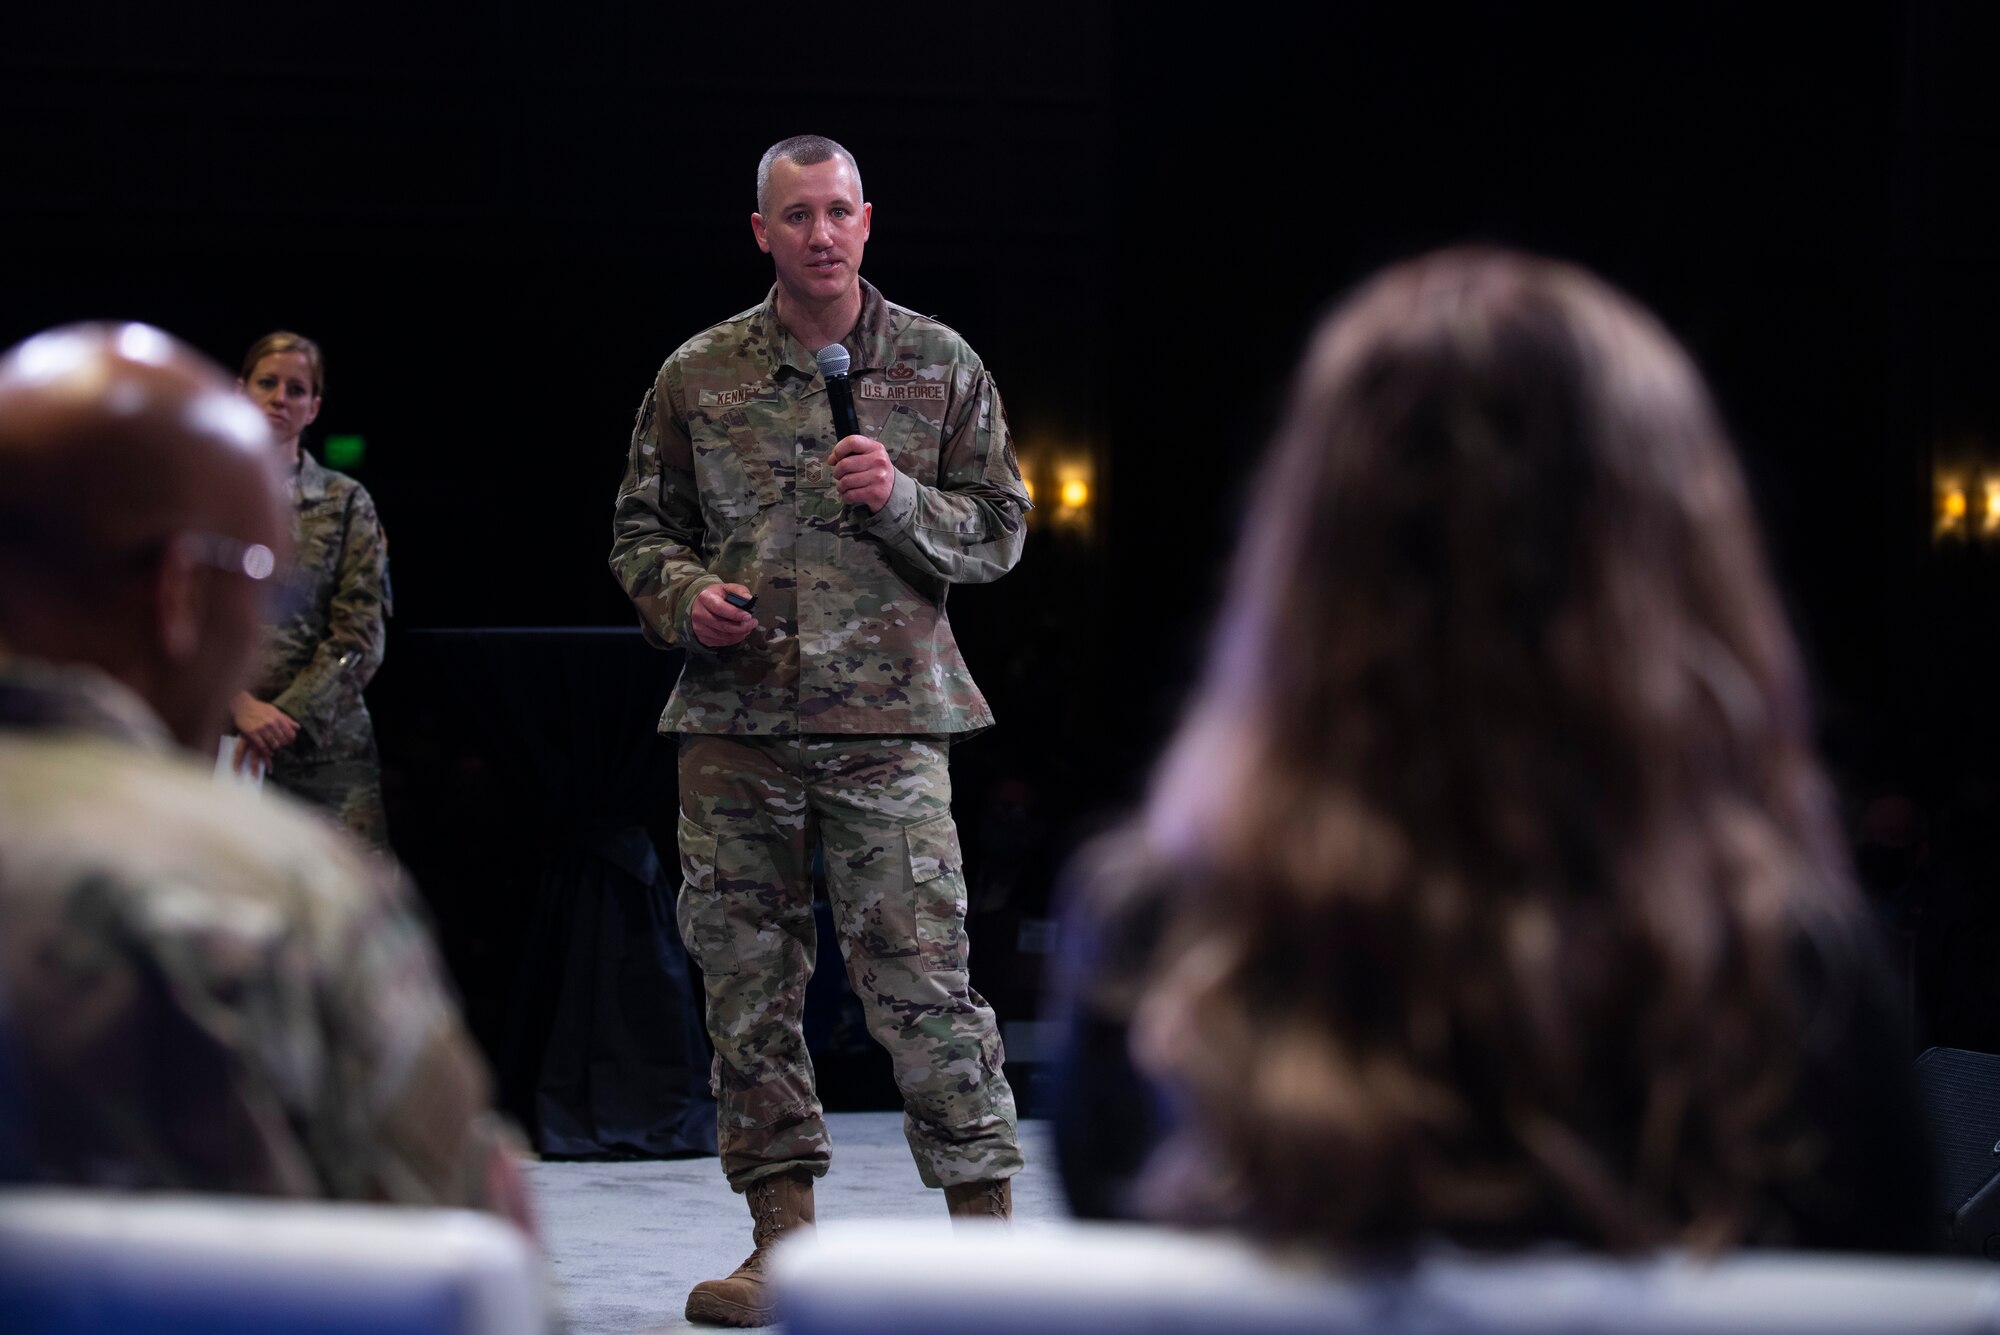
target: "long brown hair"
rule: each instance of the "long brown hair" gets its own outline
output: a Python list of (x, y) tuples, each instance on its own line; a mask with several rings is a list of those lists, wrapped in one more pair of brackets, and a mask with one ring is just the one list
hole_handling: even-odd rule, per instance
[(1136, 1026), (1138, 1057), (1185, 1105), (1189, 1134), (1155, 1164), (1150, 1190), (1168, 1211), (1338, 1242), (1387, 1241), (1438, 1231), (1476, 1241), (1552, 1232), (1619, 1249), (1667, 1241), (1721, 1247), (1756, 1229), (1768, 1186), (1810, 1170), (1813, 1146), (1793, 1115), (1800, 940), (1847, 929), (1851, 905), (1823, 778), (1811, 753), (1799, 657), (1766, 568), (1741, 476), (1697, 372), (1669, 334), (1630, 300), (1573, 266), (1501, 252), (1453, 249), (1384, 271), (1330, 317), (1305, 358), (1290, 414), (1263, 467), (1204, 684), (1162, 767), (1147, 814), (1148, 842), (1177, 868), (1165, 963)]

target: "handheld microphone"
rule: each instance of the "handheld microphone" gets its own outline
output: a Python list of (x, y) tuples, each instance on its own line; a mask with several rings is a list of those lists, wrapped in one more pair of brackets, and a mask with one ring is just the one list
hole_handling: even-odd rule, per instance
[[(815, 359), (827, 389), (830, 409), (836, 430), (837, 439), (860, 434), (849, 375), (850, 356), (844, 347), (837, 343), (819, 349), (815, 354)], [(847, 507), (857, 523), (865, 523), (873, 514), (866, 506), (856, 504)]]
[(819, 349), (815, 354), (818, 368), (826, 384), (831, 411), (838, 439), (860, 434), (849, 375), (850, 357), (844, 346), (837, 343)]

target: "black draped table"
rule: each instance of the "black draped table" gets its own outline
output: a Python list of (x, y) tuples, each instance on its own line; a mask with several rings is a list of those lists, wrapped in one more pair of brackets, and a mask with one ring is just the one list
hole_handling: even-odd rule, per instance
[(475, 1032), (495, 1064), (503, 1104), (526, 1124), (540, 1153), (554, 1157), (668, 1157), (715, 1153), (715, 1108), (707, 1086), (709, 1057), (696, 981), (675, 926), (673, 906), (679, 878), (672, 843), (677, 796), (673, 746), (654, 731), (679, 664), (625, 627), (403, 631), (393, 639), (384, 671), (370, 691), (382, 747), (394, 846), (420, 882)]

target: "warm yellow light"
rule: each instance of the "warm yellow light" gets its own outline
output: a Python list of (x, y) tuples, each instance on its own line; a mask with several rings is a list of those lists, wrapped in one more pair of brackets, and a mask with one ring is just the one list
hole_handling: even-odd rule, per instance
[(1985, 525), (1989, 530), (2000, 523), (2000, 482), (1989, 481), (1984, 484), (1985, 498), (1984, 515)]
[(1021, 449), (1020, 464), (1024, 476), (1032, 471), (1034, 484), (1029, 499), (1040, 507), (1033, 519), (1074, 539), (1093, 540), (1101, 501), (1097, 493), (1098, 478), (1094, 450), (1073, 441), (1055, 438)]
[(1022, 479), (1028, 500), (1032, 504), (1035, 498), (1035, 489), (1032, 480), (1024, 475)]
[[(1961, 539), (1967, 536), (1970, 505), (1967, 483), (1961, 478), (1947, 475), (1936, 479), (1936, 503), (1934, 535), (1935, 540)], [(1980, 527), (1982, 535), (1992, 533), (1995, 521), (1982, 516)], [(1982, 488), (1982, 511), (1992, 505), (1992, 491)]]

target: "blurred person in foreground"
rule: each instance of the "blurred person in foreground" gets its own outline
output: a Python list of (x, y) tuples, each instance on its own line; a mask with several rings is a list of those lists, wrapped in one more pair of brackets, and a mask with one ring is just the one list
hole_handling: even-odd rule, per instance
[(362, 692), (382, 662), (386, 619), (392, 608), (386, 538), (372, 499), (357, 480), (323, 465), (301, 446), (302, 433), (319, 415), (325, 379), (322, 352), (313, 339), (280, 330), (257, 340), (244, 356), (238, 385), (262, 411), (277, 445), (287, 489), (287, 519), (295, 556), (290, 572), (292, 603), (276, 624), (252, 689), (237, 693), (230, 711), (239, 737), (239, 763), (255, 758), (274, 784), (322, 810), (366, 844), (381, 853), (390, 850), (373, 725)]
[(1911, 1076), (1810, 738), (1800, 658), (1771, 583), (1739, 471), (1697, 370), (1654, 318), (1600, 281), (1564, 264), (1491, 251), (1453, 249), (1379, 274), (1332, 315), (1307, 352), (1289, 415), (1263, 467), (1202, 687), (1160, 769), (1142, 823), (1087, 853), (1070, 877), (1066, 1078), (1057, 1113), (1060, 1169), (1077, 1213), (1218, 1224), (1281, 1241), (1367, 1250), (1439, 1239), (1486, 1248), (1555, 1240), (1609, 1251), (1749, 1245), (1874, 1250), (1925, 1249), (1929, 1167)]
[(490, 1109), (488, 1076), (465, 1031), (404, 885), (298, 806), (214, 782), (211, 761), (235, 694), (260, 657), (268, 598), (291, 553), (269, 428), (219, 369), (155, 328), (77, 325), (35, 336), (0, 359), (0, 985), (18, 1044), (29, 1159), (40, 1178), (68, 1184), (487, 1207), (533, 1232), (511, 1135)]

